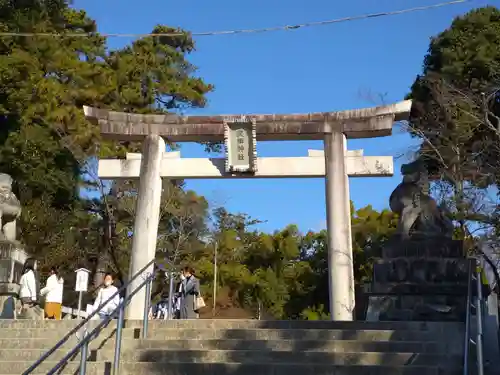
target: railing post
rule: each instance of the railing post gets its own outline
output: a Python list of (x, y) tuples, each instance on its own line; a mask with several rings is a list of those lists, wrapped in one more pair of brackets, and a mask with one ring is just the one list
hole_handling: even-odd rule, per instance
[(174, 280), (174, 274), (172, 270), (171, 270), (169, 274), (169, 280), (168, 307), (168, 320), (171, 320), (173, 315), (173, 309), (172, 300), (174, 292), (174, 284), (173, 286)]
[(126, 303), (123, 303), (119, 310), (119, 314), (117, 324), (116, 337), (114, 357), (112, 375), (119, 375), (121, 347), (122, 336), (122, 332), (124, 323), (124, 314)]
[(81, 357), (80, 364), (79, 375), (85, 375), (86, 373), (86, 369), (88, 353), (88, 348), (89, 340), (87, 340), (87, 333), (85, 330), (83, 340), (83, 344), (81, 348)]
[(476, 346), (477, 356), (477, 375), (484, 375), (483, 346), (483, 316), (482, 277), (481, 270), (482, 272), (482, 265), (480, 261), (477, 262), (478, 267), (475, 268), (479, 270), (476, 275), (477, 297), (476, 308), (477, 330)]
[(143, 319), (143, 323), (142, 338), (146, 339), (148, 335), (149, 312), (150, 307), (151, 291), (152, 276), (148, 273), (147, 278), (148, 278), (145, 285), (146, 288), (145, 293), (144, 315)]
[(471, 300), (473, 285), (473, 275), (475, 271), (475, 260), (468, 258), (468, 269), (467, 276), (468, 284), (467, 288), (466, 307), (465, 337), (464, 349), (463, 364), (463, 375), (468, 375), (469, 371), (469, 363), (470, 343), (471, 339), (470, 334), (470, 319), (472, 303), (472, 298)]
[(83, 293), (81, 290), (79, 293), (77, 309), (77, 319), (79, 319), (84, 318), (80, 315), (81, 311), (82, 303)]

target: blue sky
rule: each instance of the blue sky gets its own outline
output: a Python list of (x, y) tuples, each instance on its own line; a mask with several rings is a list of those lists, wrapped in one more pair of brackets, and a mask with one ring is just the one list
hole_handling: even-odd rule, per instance
[[(197, 51), (188, 58), (199, 68), (198, 74), (216, 87), (206, 108), (195, 112), (200, 114), (257, 113), (301, 113), (350, 109), (377, 105), (368, 98), (384, 94), (387, 102), (401, 101), (421, 68), (430, 37), (447, 28), (455, 17), (473, 8), (489, 4), (483, 1), (474, 2), (414, 13), (287, 31), (254, 34), (196, 37)], [(440, 0), (355, 0), (345, 1), (311, 0), (304, 2), (297, 0), (224, 0), (175, 2), (166, 0), (76, 0), (73, 6), (85, 9), (98, 23), (99, 31), (105, 33), (148, 33), (157, 24), (180, 27), (193, 32), (255, 28), (296, 24), (434, 4)], [(231, 211), (244, 212), (267, 222), (261, 225), (263, 230), (275, 230), (294, 222), (303, 231), (324, 228), (325, 216), (324, 179), (251, 180), (195, 180), (187, 182), (188, 187), (205, 196), (214, 205), (224, 205)], [(397, 172), (393, 178), (350, 178), (351, 198), (357, 208), (371, 204), (378, 209), (387, 208), (389, 195), (401, 179)], [(349, 149), (365, 149), (365, 155), (394, 156), (396, 172), (414, 142), (396, 128), (392, 137), (348, 141)], [(257, 149), (260, 156), (307, 156), (307, 149), (323, 149), (322, 142), (304, 141), (300, 142), (260, 142)], [(205, 157), (203, 147), (195, 144), (183, 144), (181, 150), (182, 157)], [(118, 48), (130, 42), (129, 38), (110, 38), (109, 47)]]

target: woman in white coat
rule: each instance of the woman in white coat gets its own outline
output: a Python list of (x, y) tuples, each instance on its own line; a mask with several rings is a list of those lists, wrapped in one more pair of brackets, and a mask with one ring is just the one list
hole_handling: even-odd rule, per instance
[(50, 319), (60, 320), (61, 316), (63, 293), (63, 287), (64, 281), (62, 277), (60, 277), (56, 268), (52, 267), (50, 271), (50, 275), (48, 279), (45, 287), (41, 289), (40, 294), (45, 297), (45, 318)]
[(25, 311), (30, 308), (36, 306), (38, 299), (38, 289), (36, 277), (35, 273), (36, 269), (36, 260), (33, 258), (28, 258), (25, 263), (23, 268), (22, 273), (20, 280), (20, 288), (19, 297), (21, 301), (22, 307), (22, 311)]

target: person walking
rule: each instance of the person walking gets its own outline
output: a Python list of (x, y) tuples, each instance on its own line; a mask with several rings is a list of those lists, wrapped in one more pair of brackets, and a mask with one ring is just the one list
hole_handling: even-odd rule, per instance
[(194, 271), (192, 267), (187, 266), (183, 268), (182, 274), (185, 278), (182, 282), (181, 298), (180, 305), (180, 319), (196, 319), (199, 317), (197, 308), (196, 307), (196, 300), (199, 295), (200, 297), (200, 284), (198, 279), (194, 275)]
[(153, 314), (154, 319), (161, 319), (165, 320), (169, 319), (168, 312), (168, 294), (164, 293), (161, 294), (160, 300), (155, 306)]
[[(93, 311), (99, 310), (98, 314), (100, 319), (104, 319), (110, 315), (114, 314), (120, 302), (120, 297), (118, 293), (117, 294), (118, 289), (113, 285), (114, 281), (113, 275), (110, 273), (106, 273), (105, 276), (103, 286), (99, 290), (93, 306)], [(115, 295), (113, 299), (99, 309), (99, 306), (113, 296)]]
[(38, 285), (37, 279), (35, 273), (37, 264), (35, 258), (28, 258), (25, 263), (23, 267), (22, 274), (20, 280), (20, 289), (19, 296), (21, 303), (21, 313), (24, 314), (36, 306), (38, 301)]
[[(118, 292), (118, 288), (113, 285), (114, 281), (113, 273), (107, 272), (105, 275), (103, 284), (101, 288), (99, 288), (97, 296), (91, 309), (89, 314), (99, 311), (97, 313), (98, 319), (104, 320), (108, 317), (112, 317), (116, 312), (117, 308), (120, 303), (120, 296)], [(110, 321), (100, 329), (95, 331), (92, 338), (93, 339), (97, 338), (101, 330), (107, 326)], [(80, 331), (76, 333), (77, 340), (82, 340), (81, 332)], [(84, 335), (87, 334), (87, 326), (84, 330)], [(106, 303), (112, 296), (114, 296), (110, 301)], [(100, 306), (105, 303), (102, 307)]]
[(176, 291), (174, 294), (174, 304), (173, 302), (174, 310), (174, 319), (181, 319), (181, 312), (180, 314), (181, 306), (182, 295), (183, 289), (184, 281), (186, 278), (183, 273), (183, 270), (180, 274), (180, 280), (177, 284), (176, 287)]
[(46, 286), (40, 291), (40, 295), (45, 297), (45, 318), (50, 319), (61, 320), (62, 311), (63, 288), (64, 280), (60, 276), (56, 267), (51, 267), (50, 271), (50, 275), (46, 282)]

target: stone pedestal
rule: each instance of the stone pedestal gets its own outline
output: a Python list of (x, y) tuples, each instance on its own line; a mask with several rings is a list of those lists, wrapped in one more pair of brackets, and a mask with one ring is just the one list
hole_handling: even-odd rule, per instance
[(11, 241), (0, 240), (0, 319), (16, 319), (16, 311), (19, 289), (19, 282), (23, 266), (28, 256), (19, 243)]
[(0, 319), (15, 319), (16, 317), (17, 303), (18, 299), (17, 298), (19, 291), (19, 285), (15, 284), (7, 283), (0, 283)]
[(368, 288), (369, 304), (366, 320), (379, 321), (461, 321), (465, 319), (466, 306), (468, 264), (466, 259), (463, 255), (462, 241), (451, 240), (445, 237), (415, 236), (410, 239), (402, 240), (396, 238), (388, 244), (382, 253), (382, 258), (376, 260), (374, 267), (374, 275), (372, 284)]

